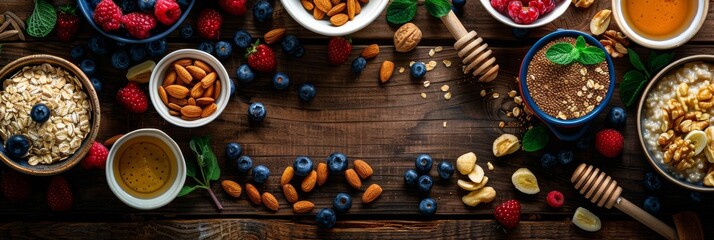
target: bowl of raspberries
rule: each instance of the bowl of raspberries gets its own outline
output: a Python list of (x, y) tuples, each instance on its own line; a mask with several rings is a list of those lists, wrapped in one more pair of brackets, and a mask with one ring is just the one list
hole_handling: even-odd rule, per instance
[(548, 24), (562, 15), (568, 8), (571, 1), (567, 0), (481, 0), (482, 5), (491, 15), (499, 21), (515, 28), (536, 28)]
[(105, 36), (120, 42), (132, 44), (151, 42), (163, 38), (174, 30), (184, 21), (194, 4), (195, 0), (78, 0), (79, 8), (89, 24), (99, 32)]

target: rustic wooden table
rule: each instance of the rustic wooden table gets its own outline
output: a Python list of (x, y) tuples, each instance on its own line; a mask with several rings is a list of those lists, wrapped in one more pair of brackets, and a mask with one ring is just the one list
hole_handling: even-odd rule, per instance
[[(515, 75), (525, 51), (541, 36), (559, 28), (587, 31), (590, 18), (599, 10), (610, 7), (610, 1), (598, 1), (588, 9), (570, 8), (562, 17), (550, 24), (532, 31), (525, 41), (512, 37), (512, 29), (492, 18), (477, 0), (469, 0), (462, 20), (467, 29), (474, 29), (490, 43), (501, 67), (499, 77), (492, 83), (480, 83), (462, 75), (458, 63), (447, 69), (440, 61), (447, 59), (456, 63), (457, 57), (452, 47), (453, 40), (440, 21), (429, 16), (420, 6), (415, 22), (425, 36), (416, 51), (396, 54), (392, 45), (392, 36), (396, 28), (386, 23), (384, 13), (368, 27), (352, 35), (354, 45), (351, 60), (368, 44), (379, 43), (382, 50), (376, 60), (370, 60), (362, 76), (351, 75), (349, 63), (337, 67), (326, 64), (326, 39), (300, 27), (275, 0), (274, 20), (267, 24), (254, 23), (251, 17), (226, 17), (221, 37), (229, 40), (236, 30), (243, 27), (256, 37), (275, 27), (284, 27), (291, 34), (297, 35), (306, 47), (307, 55), (299, 61), (289, 59), (276, 48), (280, 70), (290, 75), (291, 85), (288, 91), (274, 91), (267, 75), (262, 75), (252, 84), (240, 86), (222, 115), (211, 124), (197, 129), (184, 129), (168, 124), (151, 108), (144, 114), (128, 114), (114, 102), (115, 92), (126, 83), (123, 71), (114, 70), (106, 59), (99, 59), (99, 75), (105, 85), (100, 95), (102, 112), (99, 140), (140, 128), (158, 128), (168, 133), (177, 141), (189, 159), (188, 141), (192, 136), (209, 135), (220, 160), (223, 179), (232, 179), (244, 184), (249, 179), (238, 175), (231, 164), (224, 160), (223, 148), (228, 141), (239, 141), (255, 162), (270, 167), (272, 177), (264, 189), (278, 196), (281, 207), (277, 213), (260, 206), (253, 206), (243, 195), (237, 201), (227, 196), (216, 183), (213, 187), (225, 209), (217, 211), (204, 190), (175, 200), (165, 207), (150, 211), (135, 210), (121, 203), (108, 189), (103, 171), (85, 171), (78, 167), (64, 174), (72, 184), (76, 201), (71, 211), (59, 213), (47, 210), (44, 194), (49, 178), (33, 177), (33, 195), (29, 201), (13, 204), (0, 199), (0, 238), (135, 238), (306, 238), (373, 239), (418, 238), (458, 238), (647, 239), (660, 238), (656, 233), (618, 211), (598, 208), (575, 191), (568, 178), (578, 163), (546, 169), (540, 166), (540, 153), (522, 152), (496, 159), (491, 152), (491, 143), (502, 133), (522, 134), (523, 130), (517, 127), (498, 128), (498, 122), (511, 121), (502, 110), (513, 106), (506, 92), (516, 88)], [(317, 230), (314, 214), (294, 214), (282, 195), (277, 182), (283, 169), (298, 155), (307, 155), (320, 162), (333, 151), (345, 152), (351, 159), (363, 159), (372, 164), (375, 174), (365, 183), (379, 183), (385, 190), (374, 204), (362, 205), (357, 201), (348, 214), (340, 216), (334, 230)], [(659, 192), (647, 193), (642, 186), (643, 173), (653, 171), (643, 156), (637, 140), (634, 111), (629, 109), (624, 153), (619, 159), (603, 159), (592, 150), (575, 153), (576, 162), (596, 164), (618, 181), (624, 190), (623, 196), (641, 206), (646, 195), (656, 195), (663, 201), (662, 213), (656, 216), (671, 225), (671, 214), (684, 210), (695, 210), (701, 218), (707, 238), (714, 238), (714, 228), (705, 228), (714, 221), (713, 195), (704, 194), (705, 201), (698, 204), (689, 200), (689, 192), (668, 183)], [(460, 199), (464, 192), (458, 189), (455, 178), (448, 182), (438, 181), (431, 194), (438, 202), (438, 215), (430, 218), (419, 215), (417, 191), (403, 185), (403, 172), (414, 167), (414, 158), (421, 153), (428, 153), (437, 161), (454, 159), (468, 151), (474, 151), (482, 164), (492, 162), (496, 170), (487, 172), (489, 183), (498, 193), (494, 203), (467, 208)], [(0, 57), (0, 66), (24, 55), (46, 53), (68, 58), (71, 46), (85, 43), (95, 32), (85, 23), (79, 37), (69, 45), (52, 39), (4, 40)], [(396, 73), (387, 84), (379, 84), (377, 78), (379, 62), (393, 60), (398, 67), (407, 67), (410, 61), (437, 61), (440, 65), (426, 75), (432, 86), (424, 88), (421, 81), (410, 80), (408, 72)], [(518, 228), (507, 235), (494, 228), (493, 209), (498, 203), (514, 197), (522, 203), (522, 221)], [(330, 207), (335, 193), (346, 192), (358, 199), (361, 193), (350, 188), (341, 177), (332, 177), (325, 185), (302, 197), (314, 202), (317, 208)], [(714, 51), (714, 15), (710, 15), (701, 31), (686, 45), (677, 49), (675, 58)], [(539, 179), (541, 191), (538, 195), (523, 195), (510, 182), (511, 173), (522, 166), (531, 169)], [(588, 233), (572, 225), (570, 219), (576, 207), (584, 207), (599, 215), (604, 224), (600, 232)], [(245, 113), (249, 102), (262, 101), (270, 112), (263, 125), (251, 126)], [(12, 11), (25, 18), (31, 14), (34, 2), (23, 0), (0, 1), (0, 12)], [(318, 95), (311, 103), (301, 103), (295, 90), (301, 82), (314, 82)], [(563, 192), (566, 199), (564, 207), (555, 210), (546, 204), (545, 196), (551, 189)], [(184, 41), (173, 33), (169, 39), (169, 51), (196, 47), (199, 40)], [(233, 78), (237, 66), (244, 61), (241, 53), (235, 52), (224, 64)], [(616, 59), (617, 81), (631, 67), (626, 60)], [(446, 83), (454, 96), (447, 102), (438, 88)], [(445, 50), (430, 57), (427, 52), (436, 46), (444, 46)], [(618, 91), (610, 105), (622, 106)], [(604, 113), (592, 128), (600, 129)], [(646, 54), (650, 50), (634, 47), (639, 53)], [(479, 96), (482, 89), (490, 93), (485, 97)], [(499, 93), (501, 97), (493, 99), (491, 93)], [(425, 100), (419, 96), (423, 91), (428, 95)]]

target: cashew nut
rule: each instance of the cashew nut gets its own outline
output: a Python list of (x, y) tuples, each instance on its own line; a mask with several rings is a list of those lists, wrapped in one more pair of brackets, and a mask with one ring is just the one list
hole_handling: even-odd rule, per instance
[(473, 207), (476, 206), (481, 203), (488, 203), (494, 200), (496, 196), (496, 191), (491, 187), (484, 187), (479, 190), (470, 192), (470, 193), (462, 197), (462, 202), (466, 205)]

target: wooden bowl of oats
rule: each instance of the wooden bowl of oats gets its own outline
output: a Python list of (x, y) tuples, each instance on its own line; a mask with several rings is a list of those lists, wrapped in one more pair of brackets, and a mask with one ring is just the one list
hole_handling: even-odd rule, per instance
[[(97, 135), (100, 121), (100, 107), (97, 95), (88, 77), (74, 64), (57, 56), (38, 54), (23, 57), (15, 60), (0, 69), (0, 126), (0, 142), (5, 146), (6, 140), (14, 136), (24, 136), (29, 142), (30, 148), (24, 156), (13, 156), (7, 151), (0, 152), (0, 158), (5, 164), (18, 171), (32, 175), (44, 176), (58, 174), (71, 168), (80, 162), (89, 150)], [(30, 115), (31, 108), (38, 103), (46, 105), (50, 112), (49, 119), (41, 123), (34, 121)]]

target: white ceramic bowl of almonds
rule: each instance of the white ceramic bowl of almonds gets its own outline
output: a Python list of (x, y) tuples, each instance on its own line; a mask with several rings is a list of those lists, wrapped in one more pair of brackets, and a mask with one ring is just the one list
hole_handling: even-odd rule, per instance
[[(361, 4), (359, 13), (355, 14), (354, 18), (339, 26), (332, 24), (329, 16), (325, 15), (323, 19), (318, 20), (313, 15), (313, 10), (308, 10), (308, 8), (304, 7), (302, 1), (308, 2), (305, 5), (315, 7), (315, 1), (311, 0), (281, 0), (282, 4), (290, 16), (301, 25), (311, 31), (322, 35), (331, 36), (343, 36), (351, 34), (364, 28), (375, 20), (387, 6), (389, 1), (385, 0), (374, 0), (370, 1), (360, 0), (342, 0), (339, 2), (347, 4), (348, 1), (353, 1), (357, 4)], [(347, 13), (346, 7), (342, 12)]]
[[(156, 66), (152, 72), (149, 83), (149, 90), (151, 102), (160, 116), (170, 123), (174, 125), (186, 128), (193, 128), (203, 126), (209, 123), (218, 117), (225, 108), (228, 103), (230, 96), (230, 78), (224, 66), (213, 56), (205, 52), (194, 49), (182, 49), (170, 53), (163, 58)], [(161, 87), (167, 87), (164, 83), (169, 73), (175, 71), (174, 65), (178, 60), (189, 59), (194, 62), (197, 60), (205, 64), (214, 71), (216, 76), (215, 83), (219, 86), (213, 90), (215, 92), (212, 103), (216, 105), (211, 114), (193, 119), (188, 119), (184, 116), (176, 115), (176, 112), (181, 113), (186, 113), (183, 111), (174, 109), (173, 116), (170, 112), (171, 110), (168, 106), (162, 99), (159, 92)], [(210, 104), (194, 104), (194, 106), (199, 106), (201, 110), (205, 110)], [(194, 78), (193, 83), (198, 85), (202, 84)], [(181, 85), (181, 81), (177, 76), (176, 84)], [(188, 104), (181, 104), (182, 109), (190, 104), (190, 99)]]

